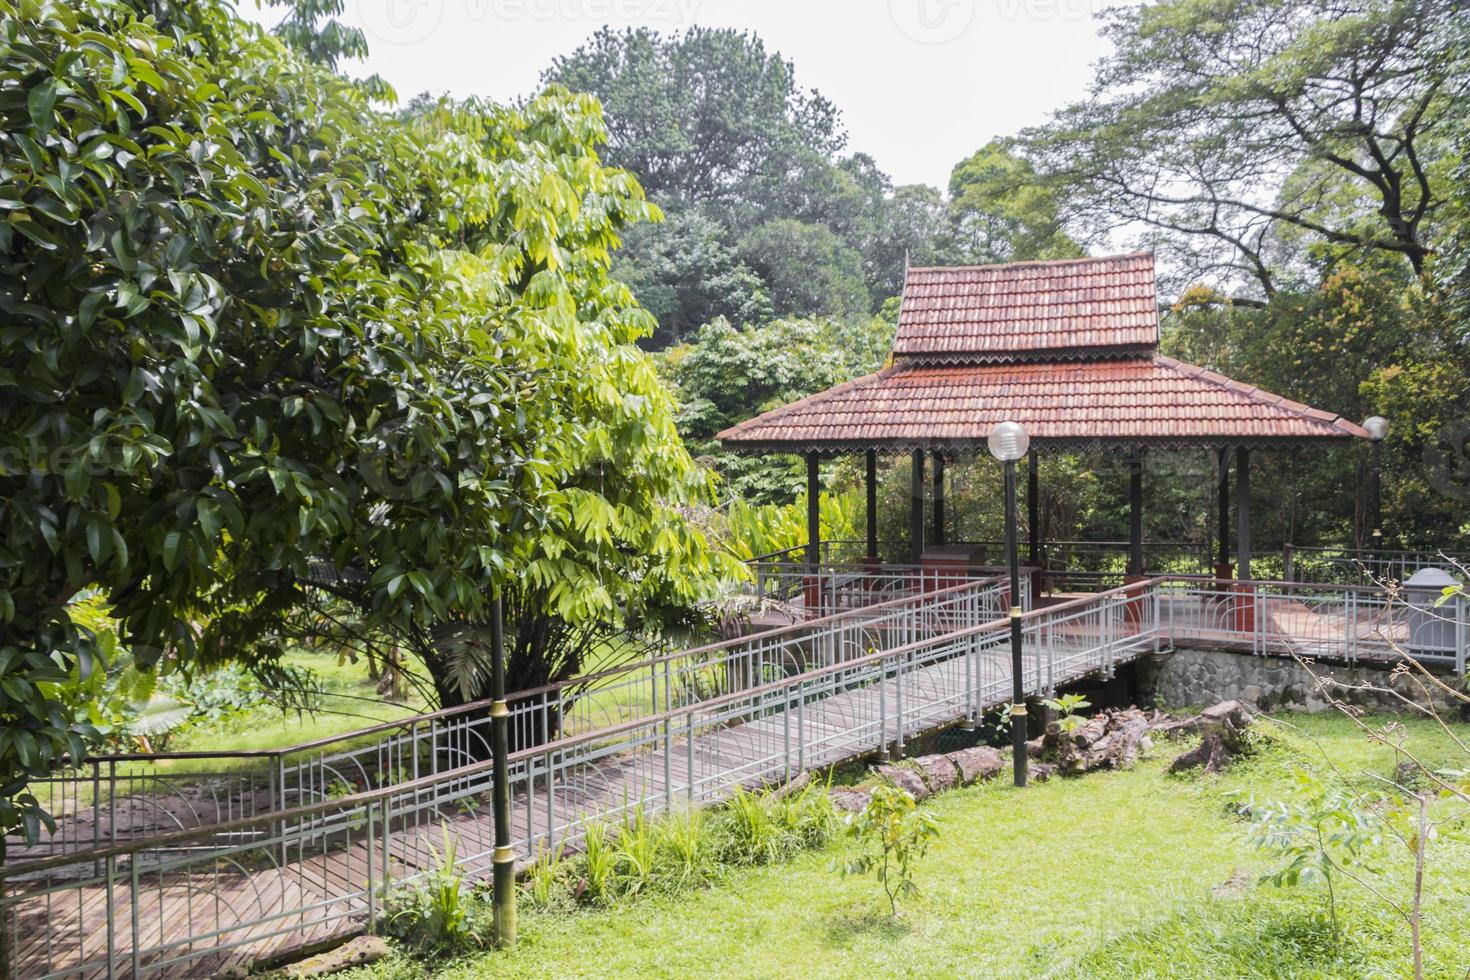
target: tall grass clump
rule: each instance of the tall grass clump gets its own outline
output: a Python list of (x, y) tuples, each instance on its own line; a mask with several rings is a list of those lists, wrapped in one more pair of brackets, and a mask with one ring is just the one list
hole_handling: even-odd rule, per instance
[(603, 905), (645, 894), (675, 894), (711, 883), (730, 867), (768, 864), (786, 860), (804, 850), (821, 847), (836, 836), (841, 827), (824, 786), (807, 786), (800, 792), (781, 798), (769, 793), (738, 791), (728, 804), (716, 810), (688, 809), (652, 819), (641, 806), (629, 810), (619, 823), (593, 822), (585, 828), (581, 853), (565, 857), (545, 852), (532, 866), (523, 885), (525, 899), (532, 907), (550, 912), (582, 905)]

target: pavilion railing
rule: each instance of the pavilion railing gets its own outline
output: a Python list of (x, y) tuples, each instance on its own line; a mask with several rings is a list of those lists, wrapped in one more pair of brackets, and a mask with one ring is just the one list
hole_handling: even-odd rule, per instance
[[(56, 831), (29, 845), (17, 836), (7, 841), (9, 860), (84, 850), (194, 828), (223, 825), (377, 787), (413, 782), (489, 758), (489, 700), (482, 700), (271, 751), (108, 755), (95, 757), (32, 782), (30, 788), (57, 821)], [(953, 578), (922, 595), (910, 589), (889, 595), (875, 590), (863, 604), (852, 603), (791, 625), (630, 663), (560, 683), (518, 692), (510, 696), (512, 745), (521, 746), (550, 742), (605, 728), (867, 651), (997, 618), (1007, 609), (1008, 583), (997, 578), (970, 580)], [(236, 842), (230, 830), (207, 846)], [(826, 578), (828, 585), (845, 580), (836, 575)]]
[(1442, 568), (1464, 581), (1464, 569), (1470, 568), (1470, 552), (1435, 550), (1384, 550), (1362, 549), (1343, 546), (1306, 546), (1289, 544), (1285, 546), (1283, 579), (1293, 581), (1372, 585), (1377, 583), (1404, 582), (1416, 572), (1426, 568)]
[[(896, 564), (828, 563), (812, 567), (800, 561), (758, 561), (746, 563), (752, 574), (751, 588), (758, 597), (788, 604), (790, 614), (828, 615), (864, 607), (889, 599), (921, 594), (974, 580), (987, 579), (1001, 582), (1004, 591), (1004, 578), (992, 569), (944, 569), (920, 565)], [(1023, 581), (1022, 606), (1029, 609), (1029, 589)]]
[(1263, 656), (1282, 656), (1352, 664), (1364, 661), (1394, 663), (1406, 655), (1426, 664), (1453, 668), (1457, 676), (1464, 676), (1470, 639), (1470, 601), (1458, 596), (1445, 601), (1441, 594), (1428, 591), (1399, 594), (1374, 586), (1267, 581), (1223, 582), (1201, 577), (1166, 579), (1154, 591), (1163, 638), (1173, 644), (1248, 651)]

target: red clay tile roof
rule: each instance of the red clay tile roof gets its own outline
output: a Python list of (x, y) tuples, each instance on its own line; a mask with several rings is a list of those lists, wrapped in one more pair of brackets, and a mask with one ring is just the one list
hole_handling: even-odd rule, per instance
[(1027, 360), (1045, 356), (1058, 357), (1113, 356), (1136, 354), (1158, 343), (1159, 327), (1153, 256), (1149, 252), (1108, 257), (981, 266), (909, 269), (904, 288), (893, 355), (926, 360)]
[(1150, 354), (1126, 359), (944, 365), (906, 363), (863, 377), (736, 425), (717, 436), (727, 447), (740, 451), (842, 451), (928, 448), (982, 452), (990, 426), (1008, 419), (1022, 422), (1037, 445), (1066, 449), (1102, 444), (1227, 445), (1365, 438), (1367, 433), (1353, 422), (1161, 355)]

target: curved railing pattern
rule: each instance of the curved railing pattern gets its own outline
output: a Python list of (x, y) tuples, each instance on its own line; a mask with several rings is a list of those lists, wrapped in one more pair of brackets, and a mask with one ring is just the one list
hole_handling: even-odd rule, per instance
[[(654, 813), (721, 799), (739, 787), (786, 780), (796, 773), (867, 754), (896, 752), (919, 733), (969, 719), (1009, 701), (1012, 682), (1008, 619), (998, 615), (994, 582), (969, 583), (874, 607), (865, 616), (841, 614), (778, 636), (756, 634), (700, 663), (719, 665), (726, 682), (686, 698), (669, 682), (655, 704), (611, 725), (578, 731), (511, 753), (512, 837), (522, 858), (577, 842), (591, 822), (617, 820), (635, 806)], [(458, 838), (460, 867), (471, 880), (487, 873), (494, 844), (487, 800), (492, 765), (478, 762), (218, 823), (0, 867), (0, 922), (13, 975), (20, 977), (199, 975), (268, 957), (373, 923), (387, 889), (432, 870), (445, 827)], [(1400, 617), (1391, 597), (1370, 588), (1269, 582), (1224, 583), (1200, 576), (1153, 579), (1033, 610), (1022, 616), (1022, 685), (1033, 696), (1172, 644), (1226, 645), (1264, 655), (1299, 653), (1348, 661), (1402, 648), (1464, 668), (1465, 604)]]

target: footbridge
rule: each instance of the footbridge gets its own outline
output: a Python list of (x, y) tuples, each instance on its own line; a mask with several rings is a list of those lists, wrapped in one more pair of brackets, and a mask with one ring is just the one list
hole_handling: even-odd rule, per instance
[[(0, 921), (11, 977), (213, 976), (232, 966), (256, 965), (371, 926), (389, 891), (435, 868), (446, 832), (456, 836), (459, 868), (470, 880), (489, 875), (493, 847), (487, 705), (475, 703), (273, 752), (160, 757), (102, 756), (57, 774), (36, 787), (58, 818), (57, 831), (29, 847), (15, 841), (0, 872)], [(514, 695), (510, 764), (515, 846), (523, 859), (577, 845), (590, 824), (618, 820), (635, 807), (651, 814), (719, 801), (738, 788), (776, 784), (805, 771), (865, 756), (901, 754), (907, 741), (925, 732), (969, 721), (1011, 701), (1009, 586), (1000, 578), (831, 565), (783, 579), (791, 624)], [(1218, 582), (1203, 577), (1159, 576), (1112, 590), (1033, 602), (1024, 594), (1022, 686), (1033, 697), (1159, 651), (1188, 644), (1348, 662), (1396, 659), (1404, 647), (1463, 672), (1468, 629), (1463, 601), (1446, 608), (1430, 644), (1397, 609), (1393, 595), (1371, 586), (1273, 582)]]

